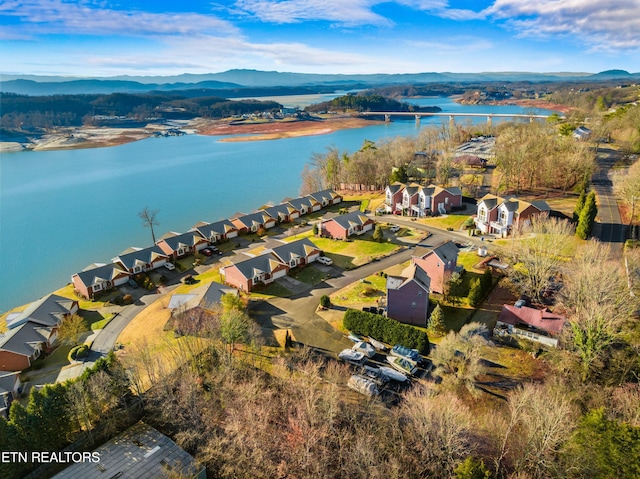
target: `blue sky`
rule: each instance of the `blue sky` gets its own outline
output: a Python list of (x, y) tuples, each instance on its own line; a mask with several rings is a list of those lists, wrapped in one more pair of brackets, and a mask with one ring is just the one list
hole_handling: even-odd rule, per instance
[(640, 0), (395, 0), (238, 0), (234, 1), (102, 0), (0, 0), (0, 73), (79, 76), (151, 75), (219, 72), (236, 68), (312, 73), (387, 73), (508, 71), (559, 72), (596, 72), (617, 68), (640, 72)]

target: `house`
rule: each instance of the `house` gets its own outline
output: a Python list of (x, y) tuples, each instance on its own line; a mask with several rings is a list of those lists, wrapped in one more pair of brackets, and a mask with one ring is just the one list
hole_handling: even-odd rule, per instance
[(232, 224), (236, 227), (239, 233), (253, 233), (257, 232), (261, 229), (268, 229), (274, 227), (278, 223), (276, 219), (272, 217), (264, 211), (258, 211), (258, 212), (250, 214), (238, 216), (238, 217), (231, 219)]
[(462, 268), (457, 268), (458, 248), (453, 241), (448, 241), (429, 251), (424, 254), (420, 254), (412, 257), (411, 264), (420, 266), (430, 279), (430, 292), (442, 294), (452, 274)]
[(300, 217), (300, 211), (288, 202), (286, 202), (278, 205), (265, 208), (262, 211), (266, 212), (269, 216), (273, 218), (278, 222), (291, 222), (296, 219)]
[(281, 262), (287, 264), (290, 269), (300, 266), (308, 264), (315, 261), (320, 257), (321, 251), (309, 238), (304, 238), (299, 240), (290, 242), (284, 242), (279, 246), (272, 247), (269, 251), (273, 253)]
[(501, 336), (513, 334), (552, 347), (557, 347), (558, 343), (558, 338), (564, 327), (566, 320), (563, 316), (550, 312), (546, 308), (541, 310), (525, 306), (517, 302), (516, 305), (504, 305), (497, 319), (496, 326), (494, 330), (495, 335)]
[(22, 312), (8, 315), (6, 332), (0, 334), (0, 371), (20, 371), (29, 367), (42, 351), (52, 346), (56, 339), (58, 328), (64, 320), (78, 311), (78, 301), (53, 294), (50, 294), (31, 304)]
[(93, 299), (96, 293), (112, 289), (127, 282), (130, 277), (130, 273), (119, 263), (114, 263), (104, 264), (96, 263), (89, 266), (79, 273), (74, 274), (71, 278), (75, 291), (82, 296), (89, 299)]
[(513, 197), (503, 198), (493, 195), (487, 194), (478, 202), (476, 220), (475, 218), (476, 227), (484, 234), (496, 234), (505, 237), (515, 229), (530, 223), (532, 217), (539, 214), (547, 214), (550, 210), (549, 206), (543, 201), (528, 202)]
[(346, 239), (350, 236), (363, 234), (373, 229), (374, 221), (359, 211), (336, 216), (332, 219), (320, 221), (319, 230), (321, 236), (328, 236), (334, 239)]
[(310, 196), (287, 200), (287, 204), (288, 203), (295, 209), (300, 212), (300, 215), (304, 215), (313, 212), (318, 211), (322, 208), (322, 204)]
[(224, 241), (238, 236), (238, 229), (230, 220), (226, 219), (224, 220), (212, 223), (202, 222), (197, 223), (190, 231), (195, 231), (208, 240), (211, 245), (219, 241)]
[(581, 141), (585, 141), (589, 139), (592, 133), (592, 131), (584, 126), (580, 126), (574, 130), (572, 134), (575, 139)]
[(410, 211), (411, 215), (423, 216), (427, 214), (447, 214), (454, 208), (459, 208), (462, 204), (462, 192), (460, 188), (456, 187), (449, 187), (445, 188), (434, 185), (429, 185), (420, 189), (418, 193), (418, 208)]
[(19, 377), (20, 373), (18, 370), (13, 372), (0, 372), (0, 415), (6, 419), (8, 419), (9, 410), (12, 402), (21, 392), (21, 382)]
[(462, 204), (462, 192), (460, 188), (456, 187), (450, 187), (444, 188), (432, 184), (428, 186), (421, 186), (414, 183), (407, 185), (400, 183), (394, 183), (385, 189), (385, 210), (394, 214), (402, 214), (412, 216), (424, 216), (428, 214), (445, 214), (450, 212), (452, 208), (460, 207)]
[(185, 233), (170, 232), (162, 236), (160, 240), (156, 243), (164, 253), (174, 260), (191, 253), (195, 253), (205, 248), (209, 245), (209, 240), (195, 231), (190, 231)]
[(105, 443), (90, 453), (93, 459), (74, 462), (52, 478), (54, 479), (81, 479), (101, 477), (108, 478), (131, 479), (153, 479), (165, 477), (178, 477), (188, 479), (206, 479), (206, 468), (197, 465), (193, 457), (181, 448), (169, 438), (145, 423), (139, 422)]
[(272, 282), (277, 278), (285, 276), (289, 270), (289, 266), (281, 261), (274, 253), (266, 253), (229, 265), (223, 266), (220, 271), (224, 277), (227, 284), (246, 292), (252, 291), (257, 284), (268, 284)]
[(163, 252), (158, 245), (155, 245), (147, 248), (140, 248), (132, 247), (124, 251), (111, 260), (112, 262), (118, 264), (132, 275), (153, 270), (165, 264), (170, 256)]
[(387, 316), (400, 322), (420, 326), (427, 326), (429, 310), (429, 293), (431, 280), (423, 268), (416, 264), (412, 264), (403, 270), (400, 276), (388, 276), (386, 283), (387, 305)]
[(326, 207), (332, 205), (339, 204), (342, 200), (342, 196), (336, 193), (333, 189), (328, 189), (313, 193), (308, 196), (320, 203), (322, 207)]
[(403, 183), (395, 182), (385, 188), (385, 195), (384, 208), (387, 213), (396, 214), (401, 214), (403, 209), (402, 203), (403, 197), (403, 193), (405, 186)]

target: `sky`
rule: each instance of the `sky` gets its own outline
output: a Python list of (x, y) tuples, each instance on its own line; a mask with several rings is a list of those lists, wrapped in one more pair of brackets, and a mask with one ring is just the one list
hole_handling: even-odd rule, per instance
[(525, 71), (532, 72), (598, 72), (611, 69), (622, 69), (632, 72), (640, 72), (640, 0), (269, 0), (202, 1), (198, 0), (0, 0), (0, 73), (67, 76), (172, 75), (184, 73), (214, 73), (234, 69), (250, 69), (285, 72), (358, 74), (369, 73), (470, 72)]

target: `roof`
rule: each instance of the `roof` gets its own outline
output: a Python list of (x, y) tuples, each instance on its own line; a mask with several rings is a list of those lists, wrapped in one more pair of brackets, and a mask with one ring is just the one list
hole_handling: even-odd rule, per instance
[(524, 324), (530, 327), (553, 334), (559, 334), (562, 330), (566, 319), (562, 315), (555, 314), (545, 309), (541, 310), (532, 308), (525, 306), (517, 307), (513, 305), (504, 305), (498, 317), (498, 321), (516, 326)]
[(126, 479), (153, 479), (166, 476), (171, 471), (176, 471), (180, 477), (195, 477), (202, 468), (196, 466), (194, 459), (170, 439), (150, 426), (140, 422), (131, 427), (95, 450), (99, 455), (99, 462), (86, 461), (74, 463), (53, 477), (57, 479), (84, 479), (92, 477), (98, 477)]
[(353, 226), (360, 226), (364, 225), (367, 221), (371, 221), (366, 215), (358, 211), (345, 214), (336, 216), (329, 221), (335, 221), (339, 225), (345, 229), (348, 229)]
[(31, 357), (40, 345), (47, 342), (51, 334), (52, 329), (29, 321), (3, 334), (0, 333), (0, 349), (18, 354), (24, 356)]
[(113, 259), (114, 262), (118, 261), (128, 269), (132, 269), (139, 264), (149, 264), (156, 260), (158, 257), (169, 258), (157, 245), (145, 248), (131, 248), (125, 252), (122, 253)]
[(89, 269), (86, 269), (76, 274), (85, 286), (89, 286), (106, 281), (112, 281), (117, 277), (123, 274), (129, 275), (129, 272), (122, 270), (116, 263), (111, 263), (93, 267)]
[(395, 182), (390, 185), (389, 184), (386, 188), (390, 193), (394, 195), (405, 188), (404, 184), (399, 182)]
[(317, 201), (321, 203), (324, 201), (330, 202), (337, 198), (341, 196), (331, 189), (327, 189), (320, 191), (308, 195)]
[(270, 216), (277, 219), (281, 215), (288, 216), (293, 213), (299, 210), (289, 203), (281, 203), (281, 204), (265, 208), (262, 209)]
[(288, 243), (285, 243), (279, 246), (272, 248), (272, 252), (282, 261), (288, 263), (294, 258), (305, 257), (312, 253), (314, 251), (321, 251), (309, 238), (304, 238), (299, 240)]
[(238, 290), (223, 284), (215, 282), (211, 282), (193, 289), (189, 294), (176, 294), (172, 295), (168, 305), (168, 309), (172, 310), (180, 308), (187, 310), (200, 306), (205, 308), (214, 306), (220, 302), (222, 295), (229, 294), (238, 295)]
[(170, 232), (164, 235), (158, 243), (164, 241), (174, 252), (182, 247), (193, 247), (203, 242), (206, 242), (207, 240), (197, 233), (192, 231), (184, 233), (180, 234), (181, 233)]
[(239, 221), (243, 225), (248, 228), (250, 228), (254, 225), (261, 226), (270, 221), (275, 220), (270, 215), (263, 211), (258, 212), (249, 214), (237, 217), (233, 220)]
[(453, 241), (447, 241), (434, 249), (433, 252), (444, 262), (457, 261), (458, 253), (458, 248)]
[(51, 327), (55, 327), (63, 320), (66, 315), (70, 314), (76, 301), (71, 299), (53, 294), (50, 294), (30, 304), (23, 312), (12, 315), (7, 318), (7, 325), (8, 329), (12, 329), (29, 321), (45, 326)]
[(490, 210), (494, 209), (497, 205), (503, 201), (502, 198), (496, 196), (494, 195), (488, 194), (479, 200), (478, 205), (484, 203), (484, 204), (488, 210)]
[(14, 392), (16, 388), (16, 384), (20, 384), (19, 377), (20, 372), (10, 372), (2, 371), (0, 374), (0, 395), (9, 392)]
[(407, 267), (402, 271), (400, 276), (387, 276), (386, 288), (396, 290), (400, 289), (410, 282), (414, 282), (421, 286), (424, 290), (428, 292), (430, 287), (430, 278), (428, 275), (420, 266), (414, 264)]
[(203, 222), (199, 223), (192, 228), (193, 231), (197, 231), (204, 237), (209, 238), (214, 235), (224, 235), (232, 231), (236, 231), (237, 228), (230, 220), (227, 219), (212, 223), (207, 223)]
[(266, 273), (270, 273), (283, 264), (274, 254), (267, 253), (235, 263), (224, 268), (236, 267), (246, 279), (253, 279), (257, 274)]
[(319, 202), (310, 196), (305, 196), (307, 197), (302, 197), (294, 199), (288, 200), (288, 203), (292, 205), (295, 209), (300, 211), (305, 207), (308, 209), (310, 209), (315, 205), (319, 204)]

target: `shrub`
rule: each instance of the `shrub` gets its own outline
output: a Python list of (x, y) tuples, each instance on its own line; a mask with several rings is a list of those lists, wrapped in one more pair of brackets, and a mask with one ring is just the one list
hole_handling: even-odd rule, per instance
[(322, 295), (320, 299), (320, 306), (326, 309), (330, 308), (331, 307), (331, 303), (330, 299), (328, 295)]
[(401, 344), (407, 347), (417, 349), (420, 353), (425, 355), (429, 353), (429, 340), (426, 333), (409, 325), (402, 324), (394, 320), (381, 315), (350, 309), (344, 315), (343, 324), (345, 328), (356, 333), (372, 337), (377, 340), (391, 344)]
[(122, 304), (125, 305), (131, 304), (133, 301), (133, 297), (131, 294), (127, 294), (122, 297)]
[(384, 236), (382, 228), (379, 224), (375, 228), (373, 235), (373, 239), (378, 242), (380, 242), (384, 241)]
[(69, 352), (68, 357), (69, 361), (73, 361), (87, 357), (89, 353), (89, 347), (84, 344), (83, 345), (79, 345), (72, 348)]

